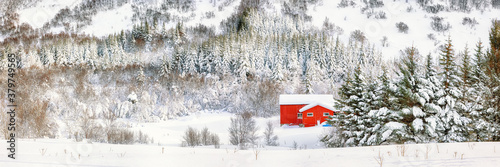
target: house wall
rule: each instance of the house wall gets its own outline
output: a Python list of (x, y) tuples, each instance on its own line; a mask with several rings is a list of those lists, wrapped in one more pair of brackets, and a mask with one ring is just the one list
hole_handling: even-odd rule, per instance
[(294, 124), (296, 125), (301, 124), (304, 122), (300, 119), (297, 119), (297, 114), (298, 114), (300, 109), (306, 105), (304, 104), (300, 105), (280, 105), (280, 124)]
[[(303, 112), (303, 123), (305, 127), (315, 126), (317, 124), (317, 120), (320, 120), (320, 123), (323, 123), (329, 117), (327, 116), (323, 116), (324, 111), (329, 113), (329, 115), (333, 115), (334, 111), (332, 111), (323, 107), (318, 105)], [(313, 113), (313, 115), (312, 117), (308, 117), (307, 114), (309, 113)]]

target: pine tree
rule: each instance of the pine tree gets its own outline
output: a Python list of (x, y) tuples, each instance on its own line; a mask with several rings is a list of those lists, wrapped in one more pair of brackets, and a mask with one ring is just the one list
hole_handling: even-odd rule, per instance
[(338, 99), (339, 104), (336, 106), (344, 112), (344, 114), (335, 115), (328, 123), (334, 125), (338, 125), (338, 130), (343, 131), (341, 138), (343, 139), (339, 145), (347, 146), (351, 146), (366, 145), (365, 130), (371, 126), (370, 119), (368, 116), (368, 111), (364, 111), (367, 105), (367, 104), (363, 96), (365, 92), (366, 85), (359, 65), (355, 70), (352, 78), (348, 76), (342, 85), (339, 93), (340, 99)]
[(377, 109), (384, 108), (390, 108), (392, 107), (392, 103), (391, 98), (393, 97), (394, 91), (390, 88), (393, 87), (393, 86), (388, 75), (387, 67), (384, 64), (382, 67), (382, 73), (378, 78), (378, 85), (376, 86), (375, 93), (375, 97), (373, 105), (375, 106), (373, 107)]
[(441, 107), (439, 106), (438, 101), (444, 94), (444, 91), (440, 88), (442, 87), (437, 75), (431, 54), (429, 53), (426, 58), (425, 69), (425, 76), (421, 79), (422, 87), (419, 91), (420, 97), (424, 98), (425, 102), (426, 102), (423, 107), (423, 110), (427, 117), (424, 120), (424, 130), (425, 128), (424, 136), (427, 137), (427, 141), (438, 141), (438, 136), (442, 135), (444, 130), (443, 123), (439, 118), (437, 114), (441, 112)]
[(489, 33), (490, 46), (490, 50), (488, 51), (487, 56), (486, 64), (488, 68), (487, 69), (487, 73), (490, 77), (493, 76), (497, 77), (500, 76), (500, 20), (495, 20), (493, 21), (492, 22), (492, 26)]
[[(471, 60), (469, 54), (468, 47), (466, 46), (462, 55), (462, 62), (459, 68), (459, 73), (460, 79), (458, 89), (462, 92), (457, 101), (456, 108), (456, 109), (458, 113), (468, 119), (471, 119), (472, 117), (470, 114), (474, 104), (473, 101), (474, 101), (473, 97), (474, 91), (471, 86), (473, 78), (473, 71), (471, 66), (470, 63)], [(473, 127), (472, 128), (470, 123), (468, 126), (464, 126), (468, 132), (472, 131)]]
[(488, 118), (491, 123), (491, 129), (490, 131), (493, 135), (492, 140), (496, 141), (500, 141), (500, 20), (492, 20), (492, 26), (489, 35), (490, 45), (490, 49), (487, 54), (486, 63), (486, 73), (490, 79), (488, 85), (487, 83), (488, 88), (491, 92), (486, 95), (487, 107)]
[(457, 75), (457, 67), (454, 61), (455, 59), (454, 51), (452, 47), (451, 39), (448, 37), (448, 42), (442, 51), (440, 60), (440, 64), (443, 70), (440, 74), (442, 78), (442, 82), (445, 94), (438, 102), (442, 106), (442, 111), (439, 116), (443, 122), (444, 128), (444, 135), (440, 137), (440, 141), (444, 142), (459, 141), (457, 142), (466, 141), (468, 138), (467, 124), (471, 121), (467, 118), (461, 113), (458, 113), (455, 105), (458, 99), (461, 95), (458, 85), (459, 78)]
[(483, 42), (479, 41), (476, 46), (475, 53), (476, 51), (473, 61), (474, 62), (472, 79), (471, 84), (472, 89), (471, 90), (470, 98), (472, 101), (470, 115), (473, 121), (470, 126), (474, 129), (471, 134), (470, 139), (474, 141), (487, 141), (492, 139), (490, 128), (492, 127), (490, 121), (488, 121), (487, 105), (485, 96), (487, 97), (489, 91), (487, 86), (486, 86), (489, 79), (485, 72), (486, 70), (482, 43)]
[[(404, 135), (400, 136), (395, 135), (392, 137), (396, 137), (399, 142), (405, 142), (408, 140), (419, 143), (426, 140), (421, 136), (425, 132), (423, 121), (427, 115), (423, 111), (422, 109), (425, 104), (424, 98), (420, 97), (419, 90), (422, 88), (421, 77), (419, 73), (417, 73), (419, 70), (419, 54), (417, 49), (413, 46), (406, 49), (403, 54), (403, 58), (400, 64), (398, 64), (399, 71), (398, 75), (401, 77), (398, 83), (399, 86), (397, 90), (396, 96), (398, 100), (399, 107), (395, 107), (395, 108), (400, 116), (400, 120), (397, 121), (406, 125), (403, 129), (397, 129)], [(395, 139), (388, 138), (389, 142), (390, 141)]]

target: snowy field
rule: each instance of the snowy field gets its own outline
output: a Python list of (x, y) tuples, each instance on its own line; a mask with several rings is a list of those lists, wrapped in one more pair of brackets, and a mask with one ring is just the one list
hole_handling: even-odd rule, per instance
[[(229, 145), (227, 128), (229, 127), (231, 114), (227, 113), (201, 113), (160, 123), (136, 124), (135, 128), (141, 130), (154, 138), (154, 144), (144, 145), (122, 145), (82, 142), (76, 142), (72, 140), (60, 139), (37, 139), (21, 140), (17, 142), (16, 160), (7, 159), (6, 151), (1, 152), (0, 166), (18, 167), (76, 166), (210, 166), (214, 167), (237, 166), (362, 166), (497, 166), (500, 162), (500, 143), (485, 142), (481, 143), (469, 143), (411, 144), (403, 146), (397, 145), (345, 148), (324, 148), (318, 141), (318, 135), (328, 128), (320, 127), (305, 128), (285, 127), (277, 127), (274, 132), (279, 136), (280, 146), (276, 147), (262, 146), (256, 149), (237, 150), (235, 146)], [(186, 147), (180, 147), (182, 136), (188, 125), (200, 129), (206, 126), (211, 131), (218, 134), (221, 138), (222, 145), (220, 149), (216, 149), (212, 146)], [(262, 135), (266, 121), (270, 120), (277, 125), (280, 117), (271, 118), (257, 118), (257, 122), (260, 128), (259, 134)], [(292, 149), (293, 140), (299, 144), (299, 150)], [(256, 158), (255, 152), (260, 152)], [(382, 165), (378, 164), (382, 158)], [(5, 139), (0, 142), (6, 143)]]

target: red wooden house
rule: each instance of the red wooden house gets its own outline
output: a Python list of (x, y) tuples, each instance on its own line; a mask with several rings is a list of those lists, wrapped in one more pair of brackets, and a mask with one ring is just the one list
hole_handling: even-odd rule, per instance
[(280, 95), (279, 104), (280, 102), (280, 124), (297, 125), (302, 125), (306, 127), (314, 126), (325, 122), (327, 118), (335, 113), (340, 111), (336, 109), (333, 106), (335, 102), (332, 95)]

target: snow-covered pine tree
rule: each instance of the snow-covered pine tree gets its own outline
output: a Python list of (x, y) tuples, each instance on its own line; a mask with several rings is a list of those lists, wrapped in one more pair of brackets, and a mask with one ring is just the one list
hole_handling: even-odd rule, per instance
[(441, 121), (443, 121), (444, 130), (444, 134), (438, 139), (442, 142), (449, 142), (458, 141), (456, 142), (466, 141), (468, 137), (467, 125), (471, 120), (465, 117), (456, 110), (456, 103), (457, 99), (461, 96), (461, 92), (458, 87), (459, 76), (457, 76), (457, 66), (454, 61), (455, 61), (455, 57), (452, 43), (449, 37), (441, 54), (440, 63), (441, 67), (443, 70), (440, 74), (445, 94), (439, 99), (438, 104), (442, 106), (442, 111), (438, 114)]
[(472, 87), (470, 97), (473, 101), (472, 102), (470, 115), (473, 121), (470, 125), (474, 129), (471, 133), (470, 140), (477, 141), (487, 141), (492, 139), (490, 128), (491, 128), (490, 123), (487, 118), (488, 114), (486, 111), (486, 107), (485, 94), (486, 96), (488, 91), (487, 82), (489, 81), (489, 77), (485, 73), (486, 70), (482, 43), (483, 42), (479, 41), (476, 46), (473, 62), (473, 69), (471, 81), (471, 87)]
[(445, 95), (440, 81), (438, 78), (437, 72), (435, 68), (434, 61), (431, 54), (429, 53), (426, 58), (425, 65), (425, 73), (423, 78), (421, 79), (422, 87), (419, 91), (419, 95), (424, 98), (426, 102), (424, 106), (423, 110), (427, 115), (424, 121), (426, 124), (424, 125), (425, 133), (430, 141), (438, 141), (438, 136), (442, 134), (444, 130), (443, 123), (438, 117), (438, 113), (442, 110), (438, 103), (438, 99)]
[(282, 68), (281, 61), (277, 61), (275, 66), (274, 67), (274, 68), (271, 78), (276, 81), (280, 82), (284, 80), (284, 76), (282, 70), (283, 70)]
[(51, 59), (49, 59), (49, 54), (46, 47), (44, 46), (42, 46), (38, 54), (40, 60), (42, 64), (42, 65), (46, 65), (50, 64)]
[(60, 61), (60, 54), (57, 45), (52, 45), (54, 46), (51, 46), (49, 54), (50, 54), (52, 59), (51, 61), (56, 65), (60, 65), (58, 64)]
[(242, 81), (246, 81), (251, 75), (252, 73), (251, 66), (249, 60), (249, 56), (244, 48), (241, 48), (245, 46), (240, 46), (239, 51), (238, 63), (237, 64), (238, 68), (236, 72), (237, 73), (237, 77), (238, 75)]
[(311, 60), (308, 60), (306, 72), (304, 76), (304, 80), (303, 80), (305, 88), (305, 93), (308, 94), (313, 94), (315, 93), (313, 85), (314, 86), (320, 79), (320, 74), (318, 74), (320, 69), (319, 69), (318, 65), (314, 60), (310, 59)]
[(144, 73), (143, 67), (141, 66), (138, 71), (138, 73), (136, 77), (137, 84), (142, 85), (143, 85), (146, 80), (146, 77)]
[(342, 139), (338, 145), (345, 146), (358, 146), (365, 135), (364, 133), (367, 127), (370, 124), (368, 116), (368, 111), (364, 111), (367, 104), (363, 96), (366, 86), (361, 70), (360, 65), (355, 70), (352, 78), (348, 76), (345, 80), (340, 89), (339, 93), (340, 99), (338, 99), (339, 104), (336, 106), (339, 108), (345, 113), (341, 114), (332, 116), (328, 123), (333, 125), (337, 125), (338, 130), (342, 131)]
[(96, 41), (93, 40), (88, 43), (88, 47), (87, 52), (88, 50), (87, 59), (87, 65), (94, 69), (97, 67), (98, 63), (97, 57), (98, 59), (97, 50), (97, 45)]
[(369, 83), (368, 91), (364, 93), (367, 99), (370, 99), (369, 108), (367, 107), (368, 114), (366, 120), (370, 120), (370, 125), (365, 132), (365, 136), (362, 142), (366, 145), (379, 145), (385, 140), (382, 136), (383, 131), (381, 129), (384, 124), (389, 122), (393, 120), (396, 112), (389, 110), (392, 105), (391, 105), (393, 97), (395, 91), (395, 87), (388, 77), (386, 66), (382, 66), (382, 74), (379, 76), (377, 81), (373, 83)]
[(425, 141), (423, 135), (425, 131), (423, 121), (427, 115), (421, 110), (425, 102), (419, 94), (419, 89), (421, 89), (422, 85), (420, 81), (420, 75), (418, 72), (420, 68), (419, 63), (420, 55), (415, 47), (411, 47), (406, 49), (403, 53), (403, 57), (398, 65), (399, 71), (398, 75), (400, 78), (397, 85), (398, 85), (397, 91), (395, 95), (397, 99), (397, 105), (393, 107), (398, 111), (399, 118), (396, 121), (403, 124), (405, 126), (398, 126), (402, 129), (395, 129), (389, 137), (385, 139), (389, 142), (403, 143), (408, 142), (415, 142), (419, 143)]
[[(456, 107), (458, 113), (463, 116), (469, 119), (472, 119), (472, 116), (470, 114), (472, 110), (472, 108), (474, 104), (474, 95), (473, 97), (474, 89), (473, 91), (472, 86), (473, 70), (471, 64), (471, 59), (469, 53), (469, 51), (467, 45), (466, 46), (462, 54), (460, 54), (462, 62), (461, 63), (459, 67), (458, 76), (459, 74), (460, 79), (458, 83), (458, 88), (461, 92), (461, 94), (457, 100)], [(473, 124), (468, 124), (468, 126), (465, 126), (466, 130), (467, 130), (468, 134), (475, 128), (471, 126)]]
[[(183, 74), (195, 75), (198, 72), (196, 68), (196, 64), (200, 64), (196, 62), (200, 59), (197, 59), (196, 56), (196, 52), (194, 46), (190, 46), (187, 50), (184, 63), (183, 64)], [(192, 45), (191, 43), (190, 45)]]

